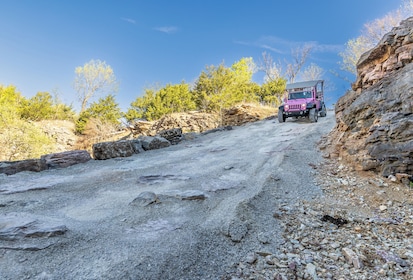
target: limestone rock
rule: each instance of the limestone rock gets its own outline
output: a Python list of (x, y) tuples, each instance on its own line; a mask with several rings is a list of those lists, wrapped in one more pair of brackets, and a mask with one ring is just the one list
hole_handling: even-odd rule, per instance
[(23, 238), (46, 237), (51, 237), (64, 234), (68, 230), (66, 226), (62, 224), (57, 221), (50, 219), (46, 217), (38, 217), (33, 215), (22, 213), (9, 213), (0, 217), (0, 240), (18, 240)]
[(61, 152), (73, 149), (76, 143), (77, 139), (75, 132), (75, 123), (71, 121), (65, 120), (41, 120), (43, 121), (33, 122), (34, 124), (44, 131), (44, 133), (54, 140), (56, 144), (54, 152)]
[(357, 66), (358, 75), (357, 80), (353, 85), (353, 90), (348, 92), (338, 100), (335, 108), (337, 124), (329, 136), (330, 155), (335, 155), (349, 162), (358, 170), (369, 170), (377, 172), (386, 177), (399, 173), (413, 174), (413, 65), (412, 60), (413, 45), (409, 39), (413, 33), (413, 16), (403, 22), (384, 37), (376, 47), (362, 56)]
[(203, 200), (207, 198), (207, 196), (203, 191), (195, 190), (186, 190), (188, 191), (181, 192), (178, 196), (180, 199), (185, 200)]
[(145, 206), (149, 205), (158, 201), (157, 195), (155, 193), (151, 192), (141, 192), (130, 204), (130, 205), (139, 206)]
[(93, 157), (98, 160), (102, 160), (119, 157), (128, 157), (132, 155), (138, 151), (139, 153), (139, 143), (129, 140), (122, 140), (118, 141), (106, 142), (97, 143), (93, 145)]
[(30, 171), (39, 172), (47, 169), (46, 161), (43, 159), (27, 159), (29, 160), (13, 161), (6, 161), (0, 162), (0, 173), (3, 173), (7, 175), (11, 175), (19, 172), (26, 171)]
[(154, 124), (152, 128), (154, 131), (161, 132), (159, 131), (175, 128), (181, 128), (183, 133), (192, 132), (201, 132), (218, 127), (220, 123), (217, 115), (200, 112), (189, 112), (187, 113), (174, 113), (163, 117)]
[(70, 166), (75, 164), (84, 163), (92, 159), (89, 153), (85, 150), (72, 150), (74, 151), (69, 151), (58, 153), (48, 154), (41, 157), (42, 158), (40, 159), (45, 161), (48, 168), (62, 168)]
[(400, 26), (394, 28), (381, 39), (377, 46), (362, 55), (359, 60), (357, 66), (357, 79), (353, 86), (353, 90), (356, 91), (361, 88), (364, 89), (369, 87), (375, 84), (390, 73), (404, 67), (408, 64), (412, 62), (413, 44), (411, 41), (413, 22), (413, 16), (401, 22)]
[(250, 122), (254, 122), (259, 120), (263, 118), (258, 114), (260, 113), (255, 110), (253, 106), (246, 104), (242, 104), (244, 105), (235, 106), (229, 109), (223, 110), (223, 121), (224, 125), (229, 126), (237, 126)]
[(150, 150), (158, 149), (168, 147), (172, 144), (168, 141), (168, 140), (162, 137), (158, 136), (150, 137), (152, 136), (142, 136), (144, 137), (140, 137), (140, 138), (142, 145), (142, 146), (145, 151)]
[(182, 132), (182, 128), (174, 128), (170, 129), (164, 130), (158, 133), (160, 137), (167, 139), (172, 145), (178, 144), (183, 138)]

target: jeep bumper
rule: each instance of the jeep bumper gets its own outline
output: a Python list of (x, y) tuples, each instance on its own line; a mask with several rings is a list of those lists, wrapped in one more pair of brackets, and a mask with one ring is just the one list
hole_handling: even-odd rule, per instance
[(309, 115), (309, 111), (307, 108), (306, 110), (294, 111), (284, 111), (283, 114), (287, 117), (294, 117), (307, 116)]

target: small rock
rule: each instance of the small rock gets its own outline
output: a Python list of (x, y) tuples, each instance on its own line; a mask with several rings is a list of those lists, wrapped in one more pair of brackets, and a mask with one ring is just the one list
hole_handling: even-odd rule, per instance
[(398, 181), (397, 180), (396, 176), (392, 175), (389, 175), (388, 178), (390, 181), (394, 182)]
[(197, 190), (188, 190), (179, 194), (179, 197), (183, 200), (203, 200), (207, 198), (207, 196), (204, 192)]
[(271, 240), (268, 234), (263, 232), (260, 232), (257, 237), (259, 241), (263, 244), (269, 244)]
[(395, 175), (396, 179), (400, 182), (402, 182), (403, 179), (407, 179), (411, 176), (409, 174), (401, 173), (396, 173)]
[(248, 228), (246, 224), (241, 222), (233, 222), (229, 225), (228, 234), (230, 238), (233, 242), (239, 242), (244, 238), (248, 231)]
[(275, 264), (275, 260), (273, 259), (271, 255), (267, 256), (265, 258), (266, 263), (270, 265), (274, 265)]
[(252, 264), (255, 263), (257, 259), (257, 255), (253, 252), (249, 254), (246, 257), (245, 262), (250, 263), (248, 264)]
[(155, 193), (151, 192), (142, 192), (130, 203), (131, 205), (142, 206), (146, 206), (151, 204), (157, 202), (157, 196)]
[(332, 244), (331, 242), (331, 247), (334, 249), (338, 248), (339, 246), (340, 248), (340, 244), (336, 243), (338, 242), (333, 242)]
[(387, 206), (385, 205), (380, 205), (379, 208), (379, 210), (383, 212), (383, 211), (387, 210)]
[(310, 263), (309, 262), (306, 266), (306, 272), (314, 279), (318, 279), (318, 277), (316, 271), (316, 266), (314, 264)]
[(353, 265), (356, 269), (361, 269), (363, 266), (362, 262), (355, 252), (349, 248), (344, 248), (343, 247), (342, 252), (348, 263)]

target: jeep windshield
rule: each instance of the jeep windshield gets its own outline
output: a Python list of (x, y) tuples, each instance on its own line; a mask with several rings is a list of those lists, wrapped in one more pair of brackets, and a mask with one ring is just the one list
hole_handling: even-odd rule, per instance
[(311, 98), (312, 96), (311, 92), (309, 91), (302, 91), (298, 92), (293, 92), (289, 94), (289, 98), (290, 100), (295, 99)]

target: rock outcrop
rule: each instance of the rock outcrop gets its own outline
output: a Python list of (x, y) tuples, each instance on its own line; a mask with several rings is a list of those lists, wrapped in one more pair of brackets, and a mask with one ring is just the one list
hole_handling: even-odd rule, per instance
[(192, 132), (199, 133), (215, 129), (219, 127), (230, 126), (237, 126), (267, 118), (275, 115), (277, 112), (277, 108), (265, 107), (254, 104), (241, 104), (227, 109), (223, 109), (220, 115), (216, 113), (195, 112), (169, 114), (154, 122), (142, 121), (135, 122), (130, 128), (134, 135), (139, 135), (154, 136), (161, 133), (163, 131), (180, 128), (182, 133), (188, 133)]
[(135, 136), (141, 135), (148, 136), (154, 136), (162, 131), (178, 128), (180, 128), (183, 133), (194, 132), (198, 133), (212, 129), (217, 128), (220, 124), (218, 116), (214, 114), (199, 112), (189, 112), (187, 113), (173, 113), (165, 116), (158, 120), (153, 122), (143, 121), (138, 121), (133, 124), (130, 128)]
[(223, 110), (223, 124), (226, 126), (236, 126), (248, 123), (249, 122), (254, 122), (259, 120), (263, 118), (262, 114), (257, 110), (256, 110), (255, 106), (252, 106), (248, 104), (243, 104), (241, 105), (235, 106), (229, 109), (227, 109)]
[(53, 151), (57, 153), (74, 149), (77, 140), (77, 136), (75, 134), (75, 123), (71, 121), (63, 120), (41, 120), (43, 121), (34, 122), (34, 124), (44, 131), (44, 133), (55, 141), (55, 147)]
[(334, 130), (330, 133), (328, 142), (331, 146), (330, 155), (340, 157), (354, 165), (356, 170), (369, 170), (380, 173), (384, 176), (394, 175), (398, 173), (413, 174), (413, 39), (413, 17), (401, 22), (400, 26), (396, 27), (381, 40), (376, 47), (363, 55), (359, 61), (357, 67), (358, 74), (357, 80), (353, 85), (353, 90), (348, 92), (338, 100), (335, 108), (337, 125)]

